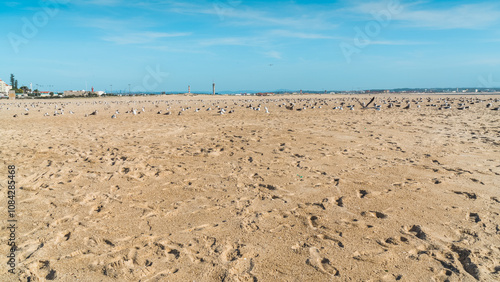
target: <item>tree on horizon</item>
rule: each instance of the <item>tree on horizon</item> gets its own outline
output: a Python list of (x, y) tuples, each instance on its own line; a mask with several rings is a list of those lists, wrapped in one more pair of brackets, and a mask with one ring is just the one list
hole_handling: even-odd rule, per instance
[(11, 74), (10, 78), (10, 82), (13, 90), (17, 90), (18, 88), (18, 82), (15, 78), (14, 74)]

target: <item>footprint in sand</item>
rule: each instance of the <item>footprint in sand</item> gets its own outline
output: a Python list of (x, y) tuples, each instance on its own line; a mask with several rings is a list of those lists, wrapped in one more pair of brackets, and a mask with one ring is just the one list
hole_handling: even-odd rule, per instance
[(476, 200), (478, 198), (476, 194), (474, 193), (465, 192), (459, 191), (454, 191), (452, 192), (458, 195), (462, 195), (467, 196), (465, 197), (472, 200)]
[(28, 268), (31, 275), (27, 277), (28, 282), (29, 281), (34, 280), (41, 280), (39, 281), (48, 280), (55, 280), (57, 277), (57, 271), (51, 267), (50, 262), (51, 261), (45, 260), (39, 260), (28, 265)]
[(241, 222), (239, 227), (247, 232), (254, 232), (260, 229), (261, 228), (257, 225), (255, 220), (251, 218), (244, 218)]
[(338, 269), (333, 266), (331, 260), (327, 258), (320, 255), (320, 251), (315, 247), (311, 247), (309, 250), (310, 256), (306, 261), (306, 264), (311, 266), (317, 270), (330, 275), (335, 276), (339, 276), (339, 272)]
[(307, 218), (307, 220), (308, 224), (311, 228), (316, 229), (318, 228), (319, 222), (318, 224), (319, 217), (314, 215), (312, 215)]
[(403, 228), (405, 232), (413, 235), (422, 240), (426, 240), (427, 239), (427, 235), (422, 229), (419, 225), (414, 225), (408, 227), (408, 226)]
[(481, 221), (481, 220), (478, 214), (476, 213), (468, 213), (467, 218), (470, 221), (474, 223), (477, 223)]
[(368, 191), (364, 190), (359, 190), (357, 194), (359, 198), (365, 198), (369, 193)]
[(361, 212), (361, 215), (366, 217), (367, 216), (375, 217), (380, 219), (384, 219), (388, 217), (386, 214), (376, 211), (369, 211), (367, 212)]

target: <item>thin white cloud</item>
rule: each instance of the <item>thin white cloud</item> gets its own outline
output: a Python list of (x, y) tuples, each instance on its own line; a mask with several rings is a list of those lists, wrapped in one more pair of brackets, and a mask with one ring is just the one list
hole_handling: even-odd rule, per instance
[(138, 18), (116, 19), (118, 18), (92, 18), (76, 17), (74, 20), (78, 26), (89, 28), (93, 28), (105, 31), (118, 32), (122, 32), (133, 29), (142, 29), (147, 28), (153, 26), (146, 21), (142, 19)]
[(286, 30), (274, 30), (270, 32), (270, 35), (274, 36), (285, 37), (303, 39), (337, 39), (337, 37), (326, 35), (314, 33), (307, 33), (294, 31)]
[(8, 1), (9, 2), (4, 2), (4, 6), (5, 5), (12, 8), (22, 5), (21, 4), (20, 2)]
[(197, 45), (204, 46), (222, 46), (226, 45), (231, 46), (259, 46), (265, 44), (264, 40), (262, 38), (254, 37), (223, 37), (221, 38), (215, 38), (199, 40)]
[[(255, 27), (268, 26), (282, 26), (305, 29), (315, 29), (322, 30), (335, 28), (339, 26), (326, 20), (326, 14), (315, 11), (306, 11), (304, 7), (297, 8), (292, 12), (288, 13), (284, 11), (271, 8), (260, 8), (258, 9), (245, 6), (243, 1), (213, 1), (202, 4), (198, 4), (179, 2), (172, 2), (165, 10), (166, 12), (175, 13), (186, 15), (207, 15), (212, 16), (218, 20), (221, 24), (225, 24), (233, 26), (251, 26)], [(144, 4), (143, 7), (147, 6), (149, 4)], [(151, 10), (155, 7), (151, 5)]]
[(407, 22), (411, 26), (436, 29), (478, 29), (488, 27), (500, 23), (500, 12), (497, 5), (473, 4), (461, 5), (445, 10), (422, 10), (404, 11), (400, 14), (395, 16), (396, 19)]
[(378, 40), (376, 41), (369, 41), (371, 42), (367, 44), (370, 45), (391, 45), (395, 46), (412, 45), (422, 45), (433, 44), (435, 43), (425, 42), (413, 41), (409, 41), (399, 40), (401, 41), (395, 40)]
[(125, 3), (121, 0), (69, 0), (68, 2), (72, 1), (71, 2), (78, 5), (88, 5), (107, 6), (120, 6), (124, 4)]
[(112, 36), (104, 37), (103, 40), (112, 42), (123, 45), (126, 44), (136, 44), (149, 43), (153, 42), (158, 39), (165, 38), (178, 37), (182, 37), (191, 35), (191, 33), (175, 33), (153, 32), (145, 32), (141, 33), (133, 33), (121, 35)]
[(269, 51), (264, 53), (265, 56), (276, 59), (282, 59), (282, 54), (280, 52), (273, 50), (274, 51)]
[(397, 1), (390, 2), (384, 1), (382, 2), (371, 2), (359, 4), (348, 9), (351, 12), (365, 15), (367, 20), (371, 20), (376, 19), (374, 15), (379, 15), (384, 22), (397, 22), (406, 27), (411, 27), (433, 29), (443, 30), (450, 29), (478, 29), (495, 26), (500, 22), (500, 5), (491, 3), (481, 3), (456, 5), (445, 8), (435, 8), (430, 5), (433, 2), (422, 2), (422, 1), (410, 3), (390, 4), (391, 3), (400, 3)]
[(174, 53), (183, 53), (200, 54), (204, 54), (208, 52), (204, 51), (196, 50), (192, 46), (188, 45), (184, 45), (181, 47), (175, 47), (164, 45), (158, 45), (154, 44), (156, 45), (144, 45), (143, 48), (146, 49), (154, 50), (163, 52)]

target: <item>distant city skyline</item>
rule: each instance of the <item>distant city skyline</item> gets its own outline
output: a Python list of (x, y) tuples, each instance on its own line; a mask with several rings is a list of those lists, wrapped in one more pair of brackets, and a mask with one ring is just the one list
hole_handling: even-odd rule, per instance
[(164, 0), (142, 1), (106, 0), (67, 0), (21, 1), (12, 0), (0, 3), (0, 21), (3, 27), (3, 39), (0, 47), (3, 57), (0, 72), (0, 79), (9, 83), (10, 73), (14, 74), (20, 86), (30, 86), (46, 91), (85, 90), (95, 89), (110, 92), (188, 92), (188, 84), (193, 92), (212, 93), (212, 83), (216, 82), (216, 92), (239, 91), (273, 91), (281, 89), (298, 90), (348, 90), (414, 88), (500, 88), (500, 3), (496, 1), (283, 1), (200, 1)]

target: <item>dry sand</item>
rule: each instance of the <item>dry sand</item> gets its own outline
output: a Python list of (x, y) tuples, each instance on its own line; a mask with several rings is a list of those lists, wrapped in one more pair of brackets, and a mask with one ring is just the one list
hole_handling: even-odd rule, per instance
[[(489, 99), (495, 108), (500, 105), (499, 96), (481, 96), (466, 110), (458, 110), (459, 96), (450, 97), (451, 109), (437, 110), (445, 102), (434, 96), (429, 103), (424, 96), (407, 96), (414, 100), (424, 98), (419, 109), (414, 102), (407, 111), (401, 107), (361, 110), (359, 104), (349, 97), (321, 96), (292, 97), (238, 97), (178, 96), (0, 101), (1, 143), (0, 249), (1, 255), (0, 275), (2, 281), (395, 281), (500, 281), (500, 112), (485, 107)], [(16, 274), (7, 273), (7, 165), (16, 165), (17, 195)], [(217, 115), (216, 105), (236, 110), (232, 114)], [(295, 102), (295, 110), (288, 110), (278, 104)], [(262, 106), (260, 111), (247, 108), (249, 104)], [(342, 101), (346, 103), (343, 110), (334, 110)], [(65, 114), (54, 116), (54, 110), (63, 109)], [(345, 107), (350, 104), (356, 105), (354, 112)], [(124, 113), (136, 108), (140, 114)], [(110, 118), (116, 110), (120, 112), (115, 119)], [(363, 101), (368, 102), (368, 96), (358, 96)], [(308, 109), (297, 111), (305, 103)], [(403, 96), (392, 96), (401, 102)], [(172, 115), (164, 115), (169, 107)]]

